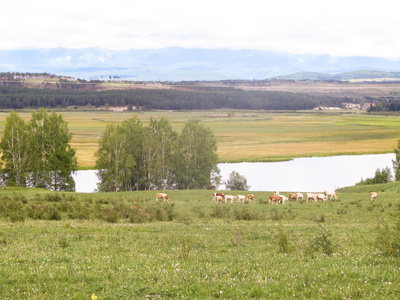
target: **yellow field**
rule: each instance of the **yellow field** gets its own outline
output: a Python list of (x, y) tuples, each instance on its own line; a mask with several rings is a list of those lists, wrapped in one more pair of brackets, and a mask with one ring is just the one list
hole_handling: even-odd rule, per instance
[[(92, 168), (95, 164), (94, 154), (98, 147), (98, 142), (107, 124), (113, 123), (117, 124), (136, 114), (146, 124), (152, 118), (166, 117), (170, 122), (175, 130), (179, 132), (187, 120), (199, 120), (206, 126), (212, 129), (217, 139), (219, 159), (223, 162), (246, 161), (270, 161), (310, 156), (323, 156), (347, 154), (385, 153), (392, 152), (400, 138), (400, 118), (396, 116), (370, 115), (358, 113), (350, 114), (345, 112), (333, 113), (308, 112), (296, 113), (285, 113), (250, 111), (228, 111), (199, 111), (177, 112), (161, 111), (133, 113), (103, 112), (93, 111), (87, 112), (71, 111), (61, 112), (68, 123), (70, 131), (73, 135), (71, 146), (77, 150), (79, 168)], [(0, 134), (2, 135), (8, 113), (0, 111)], [(26, 120), (30, 120), (31, 112), (18, 112)], [(228, 113), (234, 113), (234, 117), (227, 118)]]

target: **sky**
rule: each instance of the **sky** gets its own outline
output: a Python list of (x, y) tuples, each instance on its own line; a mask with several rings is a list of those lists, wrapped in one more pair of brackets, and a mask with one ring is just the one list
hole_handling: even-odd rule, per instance
[(149, 49), (171, 47), (218, 49), (254, 49), (297, 54), (325, 54), (335, 56), (370, 56), (400, 59), (400, 19), (395, 1), (383, 0), (379, 1), (339, 0), (332, 1), (310, 0), (265, 0), (261, 1), (249, 0), (204, 0), (200, 1), (180, 0), (94, 0), (45, 1), (41, 0), (13, 0), (2, 3), (0, 11), (0, 49), (26, 49), (63, 47), (68, 48), (81, 48), (96, 47), (113, 50), (140, 49)]

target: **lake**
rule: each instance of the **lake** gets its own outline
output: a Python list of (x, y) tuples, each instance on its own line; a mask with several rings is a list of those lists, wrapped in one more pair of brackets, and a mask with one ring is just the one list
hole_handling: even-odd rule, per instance
[[(296, 158), (290, 161), (268, 163), (264, 162), (254, 163), (223, 163), (218, 165), (221, 171), (223, 181), (228, 179), (231, 172), (236, 171), (246, 178), (251, 191), (272, 191), (276, 190), (280, 191), (307, 192), (322, 192), (326, 190), (335, 190), (342, 187), (354, 185), (362, 179), (374, 177), (377, 168), (383, 169), (387, 166), (392, 170), (392, 160), (396, 157), (391, 152), (390, 154), (352, 155), (325, 157)], [(91, 193), (96, 190), (98, 181), (95, 170), (76, 171), (73, 177), (76, 183), (76, 192)], [(226, 186), (222, 185), (219, 189), (224, 190)]]

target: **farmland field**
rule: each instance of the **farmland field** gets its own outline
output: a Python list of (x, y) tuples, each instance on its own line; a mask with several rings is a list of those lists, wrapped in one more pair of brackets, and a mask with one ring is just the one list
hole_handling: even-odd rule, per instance
[[(217, 139), (218, 153), (221, 162), (256, 161), (269, 161), (284, 160), (297, 157), (318, 156), (326, 156), (346, 154), (363, 154), (392, 152), (400, 138), (400, 127), (399, 116), (393, 115), (372, 115), (364, 113), (351, 113), (347, 111), (335, 112), (285, 112), (220, 110), (216, 111), (182, 111), (176, 112), (166, 111), (134, 112), (76, 111), (70, 110), (61, 112), (68, 123), (70, 131), (73, 135), (71, 144), (77, 151), (79, 168), (92, 168), (95, 164), (94, 154), (98, 147), (98, 142), (106, 125), (112, 123), (117, 124), (136, 114), (146, 124), (153, 118), (167, 118), (175, 130), (180, 131), (186, 121), (191, 120), (199, 120), (213, 131)], [(0, 136), (4, 128), (7, 112), (0, 112)], [(20, 115), (28, 121), (32, 113), (25, 111), (20, 111)]]
[[(87, 195), (75, 193), (55, 193), (37, 189), (11, 188), (0, 188), (0, 299), (89, 299), (94, 294), (100, 299), (159, 299), (171, 298), (204, 299), (216, 298), (231, 299), (398, 299), (400, 292), (400, 260), (390, 249), (390, 245), (399, 251), (399, 224), (400, 202), (399, 183), (395, 182), (383, 185), (350, 187), (337, 192), (339, 200), (323, 202), (290, 202), (283, 205), (266, 203), (270, 192), (255, 192), (256, 201), (248, 204), (239, 203), (215, 204), (212, 200), (212, 191), (169, 191), (171, 204), (155, 203), (155, 191), (146, 192), (99, 193)], [(368, 195), (371, 188), (379, 193), (379, 197), (372, 203)], [(233, 195), (245, 192), (232, 190)]]

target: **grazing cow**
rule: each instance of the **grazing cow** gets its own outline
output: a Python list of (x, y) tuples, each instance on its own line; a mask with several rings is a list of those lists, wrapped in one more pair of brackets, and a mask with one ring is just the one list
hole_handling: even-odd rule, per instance
[(225, 197), (225, 201), (226, 203), (229, 199), (230, 200), (232, 204), (235, 198), (236, 200), (236, 196), (230, 195), (225, 195), (224, 199)]
[(376, 192), (372, 192), (370, 193), (371, 199), (371, 201), (375, 199), (379, 196)]
[(306, 193), (306, 202), (307, 200), (307, 203), (310, 198), (313, 199), (314, 199), (315, 202), (318, 202), (317, 194), (311, 193)]
[(163, 193), (157, 193), (156, 196), (156, 201), (160, 200), (158, 199), (163, 199), (164, 202), (167, 202), (165, 201), (169, 202), (169, 199), (167, 194)]
[(284, 202), (288, 201), (288, 198), (285, 196), (279, 194), (278, 196), (282, 198), (281, 202), (282, 202), (283, 205), (284, 203)]
[(243, 202), (244, 204), (246, 197), (243, 195), (239, 195), (235, 196), (237, 197), (238, 204), (240, 202)]
[(297, 199), (299, 200), (300, 199), (304, 200), (304, 197), (302, 193), (296, 193)]
[(331, 198), (336, 198), (334, 199), (338, 200), (338, 198), (335, 191), (325, 191), (325, 193), (324, 193), (326, 197), (328, 197), (329, 200), (333, 199)]
[(269, 198), (269, 203), (276, 201), (277, 204), (282, 201), (282, 198), (280, 196), (276, 195), (270, 195)]
[(297, 195), (292, 193), (289, 194), (289, 199), (292, 200), (293, 200), (297, 201), (298, 199)]
[(249, 194), (248, 193), (247, 198), (248, 201), (255, 200), (255, 196), (253, 194)]
[(279, 191), (275, 191), (274, 194), (275, 195), (279, 195)]
[(225, 203), (225, 199), (221, 196), (216, 196), (215, 199), (216, 202), (219, 203)]
[(216, 202), (216, 198), (217, 196), (221, 196), (223, 199), (225, 197), (224, 193), (213, 193), (213, 201)]
[(327, 199), (325, 195), (323, 194), (317, 194), (317, 199), (323, 200), (325, 203), (327, 200)]

